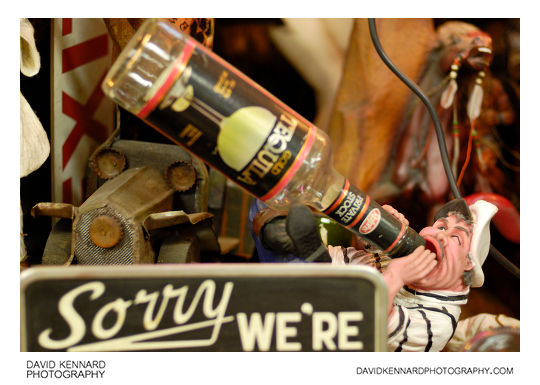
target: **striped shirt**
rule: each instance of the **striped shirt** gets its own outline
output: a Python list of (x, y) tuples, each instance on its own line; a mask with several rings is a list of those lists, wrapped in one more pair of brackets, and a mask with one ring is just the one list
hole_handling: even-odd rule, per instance
[(462, 293), (438, 291), (416, 291), (404, 286), (394, 298), (393, 315), (388, 319), (387, 328), (388, 332), (387, 351), (441, 351), (451, 339), (456, 329), (462, 306), (467, 302), (468, 291)]
[[(387, 326), (388, 334), (387, 351), (441, 351), (450, 340), (456, 329), (461, 310), (461, 306), (467, 303), (468, 292), (428, 291), (413, 290), (405, 285), (395, 297), (392, 316), (388, 318)], [(332, 259), (332, 264), (359, 264), (371, 266), (383, 273), (391, 258), (368, 253), (351, 247), (347, 248), (328, 246), (329, 252)]]

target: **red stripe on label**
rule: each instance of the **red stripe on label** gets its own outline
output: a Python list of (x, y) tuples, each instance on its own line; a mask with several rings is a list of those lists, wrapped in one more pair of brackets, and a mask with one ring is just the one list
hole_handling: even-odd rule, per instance
[(382, 252), (385, 253), (391, 250), (398, 242), (402, 237), (405, 232), (406, 228), (404, 223), (401, 223), (401, 228), (400, 232), (394, 241), (387, 249)]
[(343, 187), (339, 196), (331, 207), (325, 210), (324, 212), (325, 214), (329, 214), (333, 212), (341, 203), (347, 194), (349, 189), (350, 184), (347, 178), (345, 181), (344, 187)]
[(104, 34), (97, 37), (78, 44), (76, 45), (62, 50), (62, 73), (66, 72), (107, 55), (108, 53), (108, 34)]
[(192, 40), (187, 40), (186, 44), (181, 54), (176, 59), (172, 66), (171, 70), (163, 84), (137, 114), (138, 118), (145, 119), (150, 113), (161, 101), (172, 85), (183, 71), (193, 52), (195, 47), (195, 45)]
[(62, 36), (64, 36), (72, 33), (72, 18), (63, 18), (62, 21)]
[(297, 156), (295, 160), (288, 170), (284, 175), (280, 181), (268, 192), (264, 196), (260, 197), (263, 202), (272, 198), (288, 184), (302, 163), (305, 159), (311, 148), (314, 142), (316, 134), (316, 129), (314, 126), (310, 126), (308, 137), (304, 143)]
[(370, 196), (366, 195), (366, 198), (363, 206), (360, 212), (354, 221), (350, 224), (345, 227), (351, 228), (355, 226), (361, 219), (364, 215), (366, 211), (369, 206), (370, 200)]

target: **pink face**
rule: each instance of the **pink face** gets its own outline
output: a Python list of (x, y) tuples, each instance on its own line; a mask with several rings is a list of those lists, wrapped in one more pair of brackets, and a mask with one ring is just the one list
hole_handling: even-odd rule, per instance
[(412, 285), (416, 288), (430, 290), (457, 290), (464, 288), (463, 279), (463, 273), (472, 269), (472, 263), (468, 257), (471, 242), (472, 232), (472, 226), (462, 220), (458, 220), (454, 214), (447, 217), (438, 219), (434, 224), (423, 229), (419, 233), (426, 241), (426, 247), (437, 255), (437, 265), (428, 275)]

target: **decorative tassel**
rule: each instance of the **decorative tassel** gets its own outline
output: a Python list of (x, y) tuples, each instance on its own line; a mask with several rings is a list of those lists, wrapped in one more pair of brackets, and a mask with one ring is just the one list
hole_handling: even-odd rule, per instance
[(483, 172), (487, 171), (488, 168), (483, 155), (483, 151), (478, 134), (478, 132), (474, 128), (472, 132), (473, 138), (473, 142), (474, 148), (475, 148), (479, 166), (481, 171)]
[(450, 66), (451, 70), (449, 74), (450, 81), (448, 85), (441, 95), (441, 99), (440, 104), (443, 109), (448, 109), (453, 103), (456, 94), (458, 89), (458, 85), (456, 80), (457, 78), (457, 73), (460, 67), (460, 63), (459, 59), (455, 59), (453, 64)]
[(475, 81), (475, 84), (471, 93), (467, 106), (467, 114), (471, 123), (474, 120), (480, 115), (481, 111), (482, 104), (483, 98), (483, 89), (482, 87), (483, 79), (485, 76), (485, 72), (480, 71)]
[(460, 153), (460, 139), (459, 124), (457, 112), (457, 101), (455, 101), (453, 111), (453, 119), (452, 123), (453, 129), (452, 128), (453, 134), (453, 151), (452, 170), (454, 178), (458, 177), (457, 176), (457, 172), (458, 164)]
[(463, 165), (462, 166), (461, 171), (456, 183), (458, 187), (460, 186), (464, 176), (466, 170), (469, 163), (472, 149), (472, 144), (473, 132), (475, 131), (474, 126), (474, 120), (471, 124), (471, 128), (469, 133), (469, 137), (467, 147), (466, 158)]

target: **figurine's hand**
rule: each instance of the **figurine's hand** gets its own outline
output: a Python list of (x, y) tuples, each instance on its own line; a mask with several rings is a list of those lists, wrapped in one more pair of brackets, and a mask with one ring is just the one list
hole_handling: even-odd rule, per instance
[(427, 249), (423, 246), (419, 246), (415, 251), (407, 256), (400, 258), (393, 259), (389, 264), (384, 274), (385, 280), (395, 280), (394, 284), (402, 286), (415, 282), (425, 277), (437, 264), (436, 254)]
[(382, 208), (393, 216), (400, 221), (408, 226), (409, 225), (409, 221), (405, 218), (403, 214), (397, 211), (396, 209), (389, 205), (383, 205)]
[(387, 305), (388, 317), (391, 317), (393, 313), (393, 301), (395, 296), (403, 286), (417, 281), (425, 277), (437, 265), (436, 255), (429, 250), (426, 250), (424, 246), (420, 246), (407, 256), (391, 260), (386, 269), (383, 273), (383, 277), (387, 287)]

